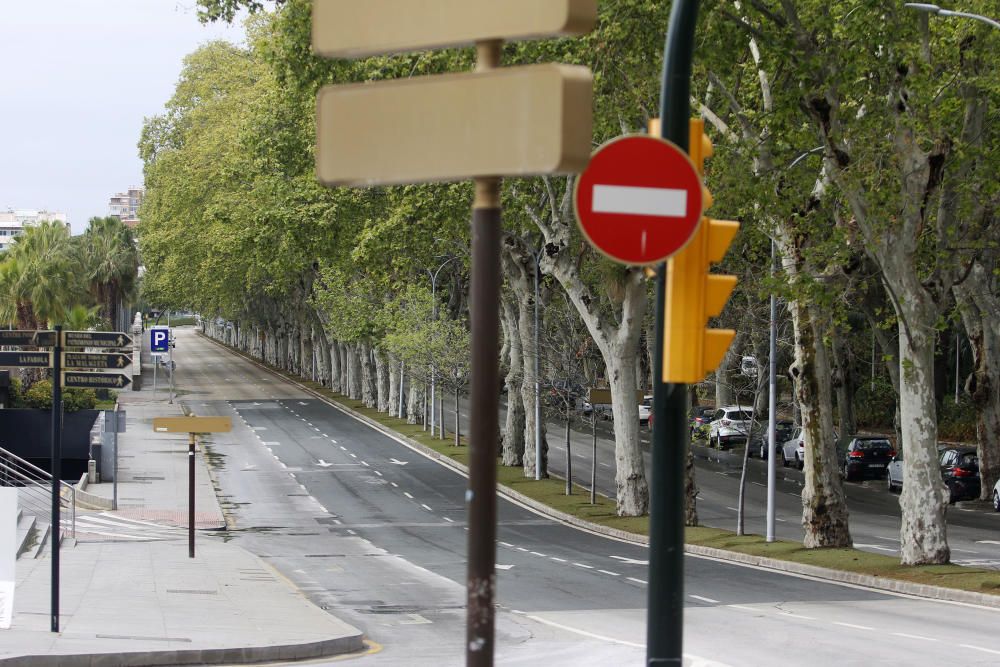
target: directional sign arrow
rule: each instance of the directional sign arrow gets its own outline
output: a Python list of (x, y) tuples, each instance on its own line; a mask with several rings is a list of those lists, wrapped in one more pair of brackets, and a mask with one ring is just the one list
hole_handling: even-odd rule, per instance
[(70, 368), (118, 369), (122, 369), (132, 363), (131, 357), (125, 354), (117, 353), (86, 353), (64, 352), (62, 356), (63, 367)]
[(0, 367), (24, 367), (47, 368), (52, 366), (52, 352), (29, 352), (7, 351), (5, 352), (0, 352)]
[(119, 389), (129, 385), (132, 379), (123, 374), (111, 373), (95, 373), (68, 371), (62, 373), (64, 387), (89, 388), (108, 388)]
[(326, 468), (331, 466), (335, 464), (326, 462), (322, 459), (319, 459), (318, 464), (321, 467)]
[(390, 458), (390, 462), (396, 465), (401, 465), (399, 466), (407, 465), (408, 461), (401, 461), (397, 459), (393, 458)]
[(132, 338), (123, 332), (68, 331), (63, 333), (63, 344), (67, 347), (125, 347), (132, 345)]
[(31, 345), (42, 347), (55, 346), (55, 332), (50, 330), (0, 330), (0, 345), (14, 346)]

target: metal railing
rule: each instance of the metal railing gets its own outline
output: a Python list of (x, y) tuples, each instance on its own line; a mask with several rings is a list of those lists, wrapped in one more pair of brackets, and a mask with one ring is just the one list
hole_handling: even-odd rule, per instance
[[(18, 503), (26, 511), (47, 522), (52, 525), (52, 475), (0, 446), (0, 486), (17, 487), (20, 491), (18, 495)], [(67, 532), (74, 540), (76, 537), (76, 489), (64, 481), (60, 481), (60, 535)]]

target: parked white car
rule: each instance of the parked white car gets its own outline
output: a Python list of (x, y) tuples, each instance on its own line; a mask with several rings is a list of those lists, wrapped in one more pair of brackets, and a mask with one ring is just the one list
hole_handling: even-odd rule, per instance
[(994, 487), (992, 499), (993, 505), (995, 511), (1000, 512), (1000, 480), (998, 480)]
[(804, 445), (802, 427), (796, 427), (793, 432), (790, 438), (781, 444), (781, 448), (782, 466), (787, 467), (793, 465), (801, 471), (804, 467)]
[(737, 406), (728, 406), (716, 410), (709, 425), (709, 439), (711, 445), (720, 449), (730, 447), (735, 443), (747, 443), (753, 427), (753, 408)]
[(648, 423), (652, 412), (653, 400), (653, 395), (645, 395), (642, 402), (638, 405), (639, 417), (639, 421), (642, 426)]

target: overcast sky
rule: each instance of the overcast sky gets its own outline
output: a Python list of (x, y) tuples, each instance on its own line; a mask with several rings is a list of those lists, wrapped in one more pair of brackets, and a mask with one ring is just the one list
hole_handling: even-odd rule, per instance
[(161, 113), (176, 84), (184, 56), (206, 41), (220, 38), (241, 44), (244, 31), (238, 26), (215, 25), (203, 26), (197, 21), (195, 0), (0, 0), (0, 210), (11, 208), (47, 209), (66, 213), (75, 233), (82, 233), (89, 217), (106, 215), (109, 196), (143, 182), (137, 144), (144, 118)]

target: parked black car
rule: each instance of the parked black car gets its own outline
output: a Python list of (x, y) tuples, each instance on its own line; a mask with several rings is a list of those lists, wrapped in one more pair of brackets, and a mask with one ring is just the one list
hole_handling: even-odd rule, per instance
[[(780, 448), (783, 442), (791, 438), (795, 429), (795, 423), (789, 420), (777, 420), (775, 426), (776, 439), (775, 437), (777, 456), (781, 456)], [(755, 446), (750, 449), (751, 458), (756, 450), (762, 460), (767, 460), (768, 450), (768, 434), (767, 421), (764, 420), (759, 431), (759, 437), (754, 437), (754, 442)]]
[(845, 479), (851, 481), (868, 477), (883, 478), (886, 474), (887, 467), (896, 453), (890, 441), (885, 436), (855, 436), (847, 442), (846, 448), (838, 451), (842, 471)]
[(953, 503), (960, 500), (978, 498), (981, 490), (981, 482), (976, 447), (951, 447), (941, 451), (940, 465), (943, 479), (949, 491), (949, 502)]

